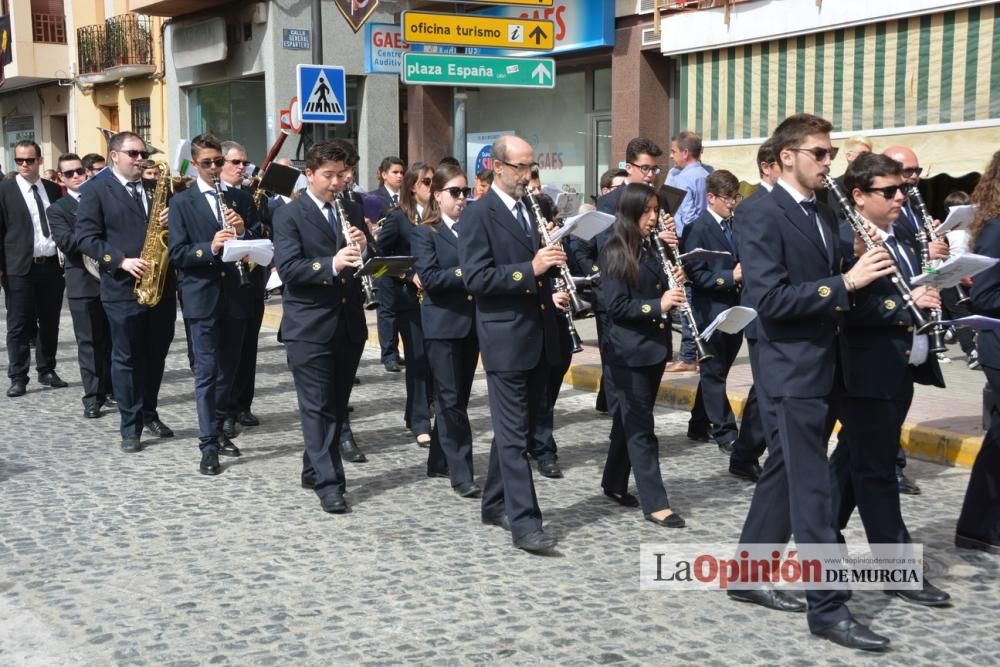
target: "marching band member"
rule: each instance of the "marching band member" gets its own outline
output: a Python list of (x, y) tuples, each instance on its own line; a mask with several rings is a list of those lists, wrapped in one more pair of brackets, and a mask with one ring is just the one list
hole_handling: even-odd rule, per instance
[[(392, 298), (394, 291), (390, 277), (386, 275), (375, 280), (379, 301), (377, 312), (377, 328), (381, 354), (381, 360), (387, 372), (400, 372), (403, 361), (399, 354), (399, 329), (396, 320)], [(378, 170), (378, 179), (381, 185), (372, 193), (384, 199), (385, 204), (383, 218), (393, 209), (399, 206), (405, 169), (405, 163), (397, 156), (388, 156), (382, 160)]]

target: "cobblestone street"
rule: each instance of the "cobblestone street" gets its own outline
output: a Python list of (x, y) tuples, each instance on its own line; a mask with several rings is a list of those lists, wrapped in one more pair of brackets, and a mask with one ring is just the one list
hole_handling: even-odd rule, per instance
[[(273, 329), (262, 330), (255, 410), (262, 423), (236, 439), (244, 457), (223, 460), (224, 473), (215, 479), (199, 475), (193, 380), (187, 368), (183, 327), (179, 318), (160, 401), (160, 417), (177, 432), (172, 440), (143, 436), (145, 450), (132, 456), (120, 452), (117, 412), (96, 420), (83, 419), (79, 375), (68, 310), (63, 309), (58, 370), (70, 388), (40, 388), (33, 370), (26, 397), (0, 401), (0, 665), (184, 665), (527, 664), (885, 664), (994, 665), (1000, 648), (1000, 558), (953, 548), (954, 529), (969, 471), (912, 460), (907, 472), (923, 489), (923, 495), (901, 499), (913, 540), (924, 543), (933, 582), (953, 595), (954, 606), (927, 610), (871, 590), (853, 595), (853, 613), (893, 641), (891, 652), (866, 656), (809, 636), (804, 618), (731, 602), (716, 592), (639, 592), (639, 545), (643, 542), (735, 542), (753, 489), (727, 472), (727, 459), (714, 447), (685, 439), (686, 413), (662, 408), (657, 417), (665, 482), (674, 506), (688, 521), (687, 530), (665, 530), (643, 520), (639, 510), (618, 507), (602, 495), (599, 482), (611, 420), (593, 410), (594, 396), (565, 386), (557, 408), (556, 433), (565, 479), (534, 477), (547, 531), (560, 539), (557, 555), (539, 558), (513, 548), (508, 532), (480, 524), (478, 502), (453, 495), (447, 480), (425, 477), (426, 454), (403, 427), (404, 376), (383, 371), (375, 348), (367, 347), (354, 393), (353, 427), (368, 463), (347, 464), (349, 515), (322, 513), (315, 493), (299, 488), (302, 446), (292, 379)], [(482, 484), (491, 436), (484, 378), (480, 373), (473, 394), (472, 412), (478, 480)], [(864, 540), (855, 517), (847, 539)]]

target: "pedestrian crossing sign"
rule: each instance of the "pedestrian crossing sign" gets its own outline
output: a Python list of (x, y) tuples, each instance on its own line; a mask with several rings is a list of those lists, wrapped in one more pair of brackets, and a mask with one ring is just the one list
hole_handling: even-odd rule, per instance
[(342, 67), (310, 65), (299, 64), (297, 68), (297, 91), (301, 106), (301, 122), (343, 124), (347, 122), (346, 101), (346, 81), (345, 72)]

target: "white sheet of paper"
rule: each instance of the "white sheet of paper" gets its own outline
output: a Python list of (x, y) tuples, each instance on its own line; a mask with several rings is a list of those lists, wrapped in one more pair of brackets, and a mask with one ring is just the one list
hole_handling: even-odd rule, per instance
[(930, 285), (940, 288), (950, 288), (956, 286), (962, 278), (972, 276), (997, 264), (998, 259), (972, 253), (967, 253), (947, 259), (937, 267), (935, 273), (923, 273), (913, 279), (912, 285)]
[(551, 234), (553, 242), (560, 240), (568, 234), (572, 234), (584, 240), (589, 240), (612, 225), (615, 218), (611, 215), (596, 211), (590, 211), (572, 217), (566, 220), (562, 227)]
[(267, 239), (243, 240), (236, 239), (224, 242), (222, 261), (227, 262), (234, 262), (245, 256), (249, 256), (249, 260), (263, 266), (269, 265), (273, 257), (273, 245), (271, 240)]
[(981, 330), (993, 330), (1000, 329), (1000, 319), (992, 318), (980, 315), (973, 315), (951, 320), (942, 320), (941, 324), (945, 325), (964, 326), (972, 329)]
[(283, 283), (277, 271), (272, 271), (269, 277), (265, 287), (265, 291), (271, 291), (277, 289), (283, 285)]
[(935, 235), (940, 235), (952, 230), (958, 229), (967, 230), (972, 224), (978, 205), (961, 205), (950, 207), (949, 212), (945, 220), (935, 230)]
[(717, 330), (730, 334), (738, 333), (742, 330), (757, 317), (756, 311), (752, 308), (741, 306), (734, 306), (720, 313), (711, 324), (702, 331), (700, 336), (703, 340), (708, 341), (713, 333)]
[(685, 262), (692, 261), (707, 261), (724, 257), (732, 257), (732, 252), (724, 251), (709, 250), (701, 248), (696, 248), (680, 255), (681, 260)]

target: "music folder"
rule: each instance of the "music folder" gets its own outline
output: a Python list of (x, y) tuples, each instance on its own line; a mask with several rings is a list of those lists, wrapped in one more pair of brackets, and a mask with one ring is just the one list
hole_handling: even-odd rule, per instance
[(660, 209), (666, 211), (669, 215), (674, 216), (687, 194), (686, 190), (664, 184), (659, 188), (658, 193)]
[(300, 171), (292, 167), (277, 163), (272, 162), (266, 168), (260, 182), (259, 187), (265, 191), (289, 197), (295, 192), (295, 185), (301, 175)]
[(354, 274), (359, 277), (369, 275), (374, 278), (378, 278), (387, 275), (399, 277), (402, 276), (414, 266), (415, 261), (415, 257), (409, 256), (395, 256), (391, 257), (375, 257), (370, 259), (359, 269)]

